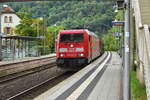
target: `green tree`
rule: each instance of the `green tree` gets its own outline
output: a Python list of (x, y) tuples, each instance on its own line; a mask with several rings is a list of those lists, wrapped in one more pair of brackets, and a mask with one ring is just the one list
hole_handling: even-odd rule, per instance
[(26, 14), (23, 12), (28, 12), (32, 14), (34, 19), (44, 15), (46, 16), (48, 22), (47, 25), (49, 26), (55, 24), (60, 25), (64, 25), (66, 29), (85, 28), (86, 28), (96, 33), (98, 33), (99, 36), (102, 36), (102, 34), (106, 34), (110, 28), (109, 28), (102, 24), (105, 24), (110, 27), (111, 27), (111, 21), (113, 21), (115, 17), (114, 9), (112, 9), (113, 5), (113, 3), (111, 2), (102, 2), (99, 0), (88, 0), (84, 1), (55, 1), (39, 2), (35, 2), (17, 3), (12, 3), (8, 5), (10, 5), (16, 10), (21, 17), (22, 17)]
[(23, 18), (20, 23), (20, 24), (16, 26), (15, 30), (15, 34), (19, 35), (20, 36), (34, 36), (35, 34), (34, 30), (33, 29), (33, 21), (32, 16), (28, 15), (30, 14), (26, 14), (22, 16), (24, 17)]
[(65, 27), (62, 25), (56, 26), (52, 25), (48, 27), (47, 26), (46, 33), (46, 47), (47, 45), (49, 49), (50, 47), (53, 51), (54, 49), (54, 43), (55, 35), (57, 40), (57, 36), (60, 30), (64, 30)]
[(104, 50), (109, 51), (115, 51), (119, 49), (116, 47), (117, 43), (117, 40), (115, 39), (115, 35), (111, 34), (116, 32), (115, 29), (116, 31), (116, 27), (114, 27), (110, 30), (109, 30), (108, 34), (105, 34), (102, 39), (104, 42)]

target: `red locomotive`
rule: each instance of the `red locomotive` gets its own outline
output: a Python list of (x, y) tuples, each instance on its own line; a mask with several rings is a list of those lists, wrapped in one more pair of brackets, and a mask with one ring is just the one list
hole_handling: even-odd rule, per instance
[(89, 31), (85, 29), (82, 29), (78, 30), (63, 30), (59, 32), (57, 40), (57, 61), (56, 59), (57, 66), (61, 68), (61, 69), (70, 70), (78, 70), (80, 69), (87, 64), (99, 56), (103, 54), (104, 50), (103, 46), (103, 42), (99, 39), (97, 35), (96, 35), (92, 32)]

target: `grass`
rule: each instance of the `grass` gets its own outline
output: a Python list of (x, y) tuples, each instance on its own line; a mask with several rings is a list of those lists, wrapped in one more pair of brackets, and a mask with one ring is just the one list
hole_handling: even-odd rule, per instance
[(134, 100), (147, 100), (146, 91), (146, 90), (145, 86), (140, 84), (139, 81), (140, 80), (137, 80), (136, 76), (136, 72), (135, 71), (131, 71), (131, 88), (134, 98)]

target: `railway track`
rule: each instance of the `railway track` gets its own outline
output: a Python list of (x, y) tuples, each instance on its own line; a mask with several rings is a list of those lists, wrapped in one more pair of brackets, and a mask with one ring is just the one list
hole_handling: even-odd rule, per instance
[(15, 65), (25, 63), (23, 64), (32, 62), (33, 64), (38, 61), (47, 59), (52, 58), (57, 58), (54, 56), (47, 56), (45, 57), (41, 57), (33, 59), (30, 59), (30, 58), (26, 60), (13, 62), (0, 64), (0, 69), (4, 69), (3, 68), (7, 69), (12, 67), (12, 65)]
[(55, 60), (56, 62), (56, 57), (45, 57), (47, 58), (42, 58), (38, 59), (30, 60), (22, 62), (15, 63), (3, 65), (0, 65), (0, 83), (10, 79), (14, 79), (12, 78), (23, 76), (23, 75), (35, 72), (37, 70), (42, 69), (40, 70), (47, 68), (48, 65), (49, 67), (52, 66), (56, 65)]
[[(61, 82), (72, 75), (73, 74), (76, 72), (63, 72), (58, 75), (48, 79), (41, 83), (32, 87), (21, 92), (17, 94), (6, 99), (7, 100), (19, 100), (24, 99), (28, 100), (35, 99), (33, 98), (40, 94), (56, 85), (57, 84)], [(40, 91), (40, 93), (33, 93), (36, 91)]]
[[(11, 66), (5, 66), (6, 67), (1, 66), (1, 68), (0, 66), (1, 70), (0, 72), (2, 72), (2, 67), (3, 69), (3, 71), (10, 72), (10, 74), (9, 72), (7, 75), (7, 72), (4, 76), (4, 74), (0, 76), (0, 100), (6, 100), (6, 97), (10, 95), (9, 94), (11, 95), (11, 91), (10, 93), (11, 90), (15, 90), (15, 88), (11, 88), (12, 86), (7, 84), (12, 84), (12, 83), (14, 84), (16, 80), (16, 82), (17, 84), (17, 80), (21, 79), (25, 79), (26, 80), (25, 76), (26, 77), (28, 77), (38, 73), (41, 73), (42, 71), (57, 69), (56, 64), (56, 57), (45, 57), (47, 58), (42, 58), (34, 60), (26, 61), (22, 63), (27, 63), (22, 65), (25, 65), (23, 66), (18, 66), (21, 64), (17, 65), (19, 64), (17, 63), (14, 64), (13, 62), (12, 66), (11, 64), (7, 64)], [(19, 68), (21, 67), (25, 67), (22, 70), (17, 70), (17, 68), (21, 69)], [(18, 71), (11, 72), (10, 71), (10, 70), (12, 71), (12, 69), (16, 70)], [(15, 87), (18, 85), (16, 84), (14, 85), (13, 86)], [(27, 64), (29, 61), (30, 62), (32, 63)], [(35, 67), (30, 67), (30, 66), (34, 66)], [(19, 63), (21, 63), (20, 61)], [(16, 65), (16, 66), (14, 65), (17, 64)], [(16, 67), (12, 67), (14, 66)], [(33, 61), (33, 64), (32, 62)]]
[[(58, 75), (50, 78), (41, 83), (36, 85), (21, 92), (19, 92), (19, 93), (8, 98), (6, 99), (9, 100), (22, 100), (23, 99), (28, 100), (32, 100), (33, 99), (45, 91), (51, 88), (65, 79), (69, 77), (73, 74), (75, 73), (72, 73), (68, 74), (67, 72), (63, 72)], [(35, 93), (35, 91), (42, 91), (39, 93)], [(104, 60), (108, 55), (108, 54), (102, 59)], [(45, 90), (46, 89), (42, 89), (46, 87), (49, 87)], [(52, 84), (54, 85), (51, 85)], [(49, 85), (51, 86), (48, 86)]]
[(1, 77), (0, 78), (0, 84), (6, 82), (13, 80), (20, 77), (26, 76), (30, 74), (35, 74), (33, 73), (39, 72), (43, 70), (45, 70), (49, 68), (54, 67), (56, 66), (56, 62), (53, 62), (51, 63), (39, 66), (35, 68), (30, 69), (23, 71), (11, 74)]
[[(21, 94), (25, 92), (42, 84), (46, 83), (46, 82), (56, 78), (64, 72), (62, 71), (57, 68), (55, 60), (54, 61), (48, 62), (50, 63), (43, 64), (40, 66), (30, 69), (15, 73), (0, 77), (0, 92), (1, 90), (0, 96), (0, 100), (6, 100), (6, 98), (7, 98), (19, 92), (19, 94)], [(21, 85), (23, 84), (26, 85), (25, 83), (27, 83), (28, 86), (27, 87), (25, 86), (22, 87)], [(46, 75), (47, 75), (48, 72), (50, 74), (47, 76)], [(22, 82), (25, 80), (26, 80), (26, 82)], [(40, 73), (44, 73), (45, 74), (40, 74)], [(14, 90), (16, 93), (13, 93)], [(19, 82), (17, 81), (20, 80)], [(19, 88), (21, 87), (22, 89)], [(19, 89), (14, 89), (17, 88)], [(45, 77), (45, 76), (47, 77), (46, 78)], [(49, 79), (45, 79), (47, 78)], [(33, 81), (30, 81), (31, 80)], [(34, 81), (36, 82), (33, 82)], [(29, 85), (30, 84), (32, 85)], [(21, 91), (23, 92), (20, 92)]]
[[(0, 78), (0, 89), (1, 93), (0, 94), (0, 99), (2, 96), (2, 99), (0, 100), (23, 100), (21, 99), (27, 100), (31, 100), (38, 96), (44, 92), (48, 90), (64, 80), (69, 77), (75, 73), (69, 73), (61, 70), (56, 67), (56, 63), (49, 63), (47, 66), (46, 64), (40, 67), (34, 68), (36, 69), (28, 70), (28, 72), (24, 72), (22, 73), (26, 73), (18, 76), (12, 77), (12, 75), (9, 79), (5, 77), (5, 79)], [(6, 79), (8, 80), (5, 80)], [(26, 86), (27, 85), (29, 86)], [(4, 89), (6, 90), (3, 90)]]

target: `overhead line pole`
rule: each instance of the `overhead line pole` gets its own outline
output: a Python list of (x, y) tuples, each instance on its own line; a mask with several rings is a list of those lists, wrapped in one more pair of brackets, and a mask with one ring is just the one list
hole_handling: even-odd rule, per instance
[[(2, 37), (0, 36), (0, 62), (2, 59)], [(2, 30), (1, 25), (1, 11), (0, 14), (0, 34), (2, 33), (1, 28)], [(1, 6), (1, 5), (0, 4), (0, 6)]]
[[(122, 47), (123, 51), (122, 49), (122, 56), (123, 66), (124, 68), (124, 59), (125, 55), (123, 54), (125, 54), (124, 50), (125, 52), (124, 47), (125, 49), (124, 42), (124, 26), (122, 29), (123, 35), (122, 42), (123, 40)], [(123, 21), (126, 19), (124, 18), (125, 16), (124, 8), (123, 9)]]
[(129, 53), (130, 49), (130, 45), (129, 47), (130, 43), (129, 45), (130, 41), (129, 43), (130, 39), (130, 0), (125, 0), (125, 42), (124, 40), (125, 48), (125, 62), (124, 73), (124, 77), (123, 92), (123, 100), (130, 100), (130, 51)]

